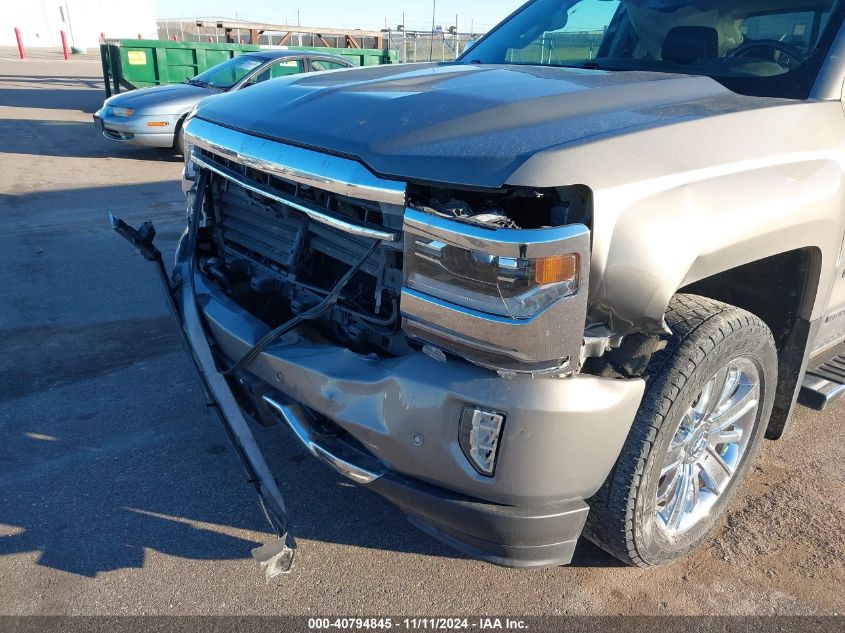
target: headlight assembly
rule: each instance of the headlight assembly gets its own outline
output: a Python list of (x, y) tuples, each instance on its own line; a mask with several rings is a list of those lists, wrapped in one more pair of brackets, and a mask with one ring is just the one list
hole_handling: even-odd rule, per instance
[(487, 228), (407, 208), (405, 218), (404, 286), (401, 303), (404, 330), (412, 337), (445, 349), (485, 367), (512, 372), (539, 373), (570, 373), (577, 369), (586, 317), (587, 292), (586, 287), (589, 271), (589, 229), (582, 224), (535, 229)]
[(111, 106), (109, 106), (109, 110), (110, 114), (116, 117), (124, 118), (128, 118), (134, 115), (135, 110), (131, 108)]
[(418, 236), (407, 236), (405, 266), (405, 283), (407, 287), (470, 309), (489, 314), (516, 319), (532, 318), (560, 299), (578, 293), (580, 272), (580, 254), (570, 253), (535, 258), (498, 256)]

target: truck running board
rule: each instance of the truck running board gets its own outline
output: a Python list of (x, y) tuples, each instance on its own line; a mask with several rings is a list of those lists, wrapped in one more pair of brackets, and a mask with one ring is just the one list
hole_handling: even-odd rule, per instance
[(799, 403), (816, 410), (822, 411), (833, 401), (845, 396), (845, 347), (841, 346), (815, 360), (811, 360), (811, 365), (808, 369), (803, 383), (799, 398)]

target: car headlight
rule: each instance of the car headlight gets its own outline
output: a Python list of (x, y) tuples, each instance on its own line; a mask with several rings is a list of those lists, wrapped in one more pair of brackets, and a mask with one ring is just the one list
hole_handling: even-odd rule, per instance
[(517, 319), (526, 319), (535, 316), (560, 299), (577, 293), (580, 285), (580, 256), (576, 252), (537, 258), (498, 256), (419, 236), (411, 235), (406, 242), (405, 283), (406, 287), (463, 307), (484, 313)]
[(124, 118), (128, 118), (134, 115), (135, 110), (131, 108), (121, 107), (109, 106), (109, 113), (114, 116)]
[(566, 374), (577, 370), (586, 318), (590, 252), (590, 232), (587, 226), (579, 224), (534, 229), (488, 228), (407, 207), (403, 224), (405, 243), (403, 261), (404, 281), (401, 302), (404, 332), (414, 339), (452, 352), (484, 367), (511, 372)]

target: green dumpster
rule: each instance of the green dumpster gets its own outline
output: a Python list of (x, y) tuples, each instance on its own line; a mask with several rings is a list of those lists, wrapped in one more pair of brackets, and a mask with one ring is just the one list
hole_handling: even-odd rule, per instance
[[(172, 41), (162, 40), (106, 40), (100, 46), (106, 97), (120, 93), (122, 89), (131, 90), (144, 87), (178, 83), (182, 83), (208, 69), (238, 55), (267, 48), (280, 48), (251, 45)], [(397, 63), (399, 59), (398, 51), (392, 50), (344, 48), (299, 47), (280, 47), (289, 49), (318, 51), (342, 56), (361, 66)]]
[(121, 40), (109, 40), (101, 44), (101, 58), (107, 97), (120, 92), (122, 87), (128, 90), (159, 85), (181, 83), (216, 65), (243, 53), (260, 50), (260, 46), (159, 40), (125, 39)]
[(291, 45), (290, 49), (301, 50), (314, 51), (341, 56), (348, 59), (359, 66), (368, 66), (399, 63), (399, 51), (388, 49), (383, 50), (373, 49), (337, 48), (300, 46), (292, 47)]

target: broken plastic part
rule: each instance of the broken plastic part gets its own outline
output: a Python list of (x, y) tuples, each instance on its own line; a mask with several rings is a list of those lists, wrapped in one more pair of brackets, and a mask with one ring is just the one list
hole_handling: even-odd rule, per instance
[[(190, 253), (188, 261), (189, 273), (185, 282), (175, 286), (171, 284), (163, 264), (160, 251), (153, 245), (155, 230), (151, 223), (145, 223), (139, 231), (109, 213), (110, 222), (115, 231), (139, 249), (148, 260), (155, 263), (164, 289), (169, 309), (177, 321), (184, 341), (190, 350), (212, 410), (217, 412), (243, 466), (249, 481), (255, 486), (263, 512), (281, 543), (275, 542), (258, 549), (268, 578), (290, 571), (293, 561), (293, 541), (287, 530), (287, 511), (276, 481), (269, 469), (226, 379), (218, 371), (197, 306), (194, 285), (194, 255), (201, 208), (204, 198), (200, 196), (196, 200), (190, 219), (186, 250), (180, 252)], [(202, 175), (197, 186), (200, 191), (204, 190), (206, 176)], [(180, 292), (181, 311), (177, 305), (175, 292)]]
[(155, 226), (149, 221), (144, 222), (141, 227), (137, 230), (109, 212), (109, 221), (112, 229), (138, 249), (148, 262), (156, 262), (161, 260), (161, 253), (153, 244), (156, 234)]
[(611, 331), (606, 324), (590, 324), (585, 331), (580, 361), (581, 365), (588, 359), (593, 358), (599, 358), (609, 351), (618, 347), (622, 344), (624, 337)]
[(284, 574), (291, 573), (295, 557), (295, 546), (287, 533), (281, 537), (271, 542), (251, 550), (252, 556), (261, 566), (264, 570), (266, 578), (268, 582), (272, 579)]

